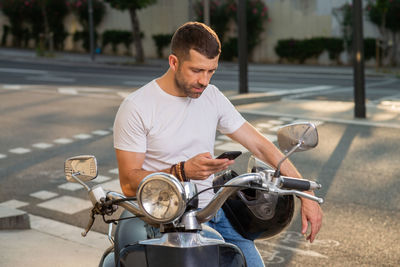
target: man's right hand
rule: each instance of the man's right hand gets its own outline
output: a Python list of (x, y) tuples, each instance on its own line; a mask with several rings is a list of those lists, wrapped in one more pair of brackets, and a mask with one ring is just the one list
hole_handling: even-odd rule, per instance
[(185, 162), (184, 167), (185, 174), (188, 179), (199, 180), (205, 180), (211, 175), (215, 173), (226, 169), (235, 162), (234, 160), (224, 159), (214, 159), (209, 152), (205, 153), (202, 153), (195, 156), (195, 157), (191, 158)]

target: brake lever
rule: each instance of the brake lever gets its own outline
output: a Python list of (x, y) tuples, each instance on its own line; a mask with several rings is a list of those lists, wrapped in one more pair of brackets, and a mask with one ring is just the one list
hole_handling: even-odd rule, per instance
[(276, 187), (272, 188), (270, 186), (269, 191), (280, 195), (297, 195), (295, 196), (306, 198), (317, 202), (320, 204), (322, 204), (324, 202), (323, 198), (320, 198), (303, 192), (295, 190), (285, 190), (277, 188)]
[(94, 223), (95, 219), (95, 213), (93, 209), (92, 208), (90, 218), (86, 228), (85, 231), (80, 234), (84, 237), (86, 237), (86, 236), (91, 229)]

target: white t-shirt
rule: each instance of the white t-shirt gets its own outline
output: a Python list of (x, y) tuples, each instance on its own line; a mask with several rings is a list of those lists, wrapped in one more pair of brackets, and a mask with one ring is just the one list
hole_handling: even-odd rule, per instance
[[(181, 161), (185, 161), (200, 153), (209, 152), (213, 156), (216, 130), (224, 134), (232, 133), (242, 126), (245, 120), (224, 95), (214, 85), (209, 85), (199, 98), (180, 97), (172, 96), (161, 89), (155, 79), (128, 96), (121, 104), (114, 123), (114, 147), (120, 150), (145, 153), (146, 155), (142, 168), (148, 171), (157, 171), (168, 168)], [(214, 195), (213, 190), (209, 190), (199, 195), (199, 206), (204, 207)], [(198, 192), (212, 185), (213, 175), (205, 180), (191, 180), (197, 184)]]

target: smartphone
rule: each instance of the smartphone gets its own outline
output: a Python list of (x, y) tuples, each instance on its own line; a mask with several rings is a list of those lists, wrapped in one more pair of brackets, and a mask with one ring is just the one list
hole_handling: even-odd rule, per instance
[(217, 157), (215, 158), (218, 159), (222, 159), (226, 158), (230, 160), (232, 160), (236, 158), (242, 154), (242, 152), (240, 151), (228, 151), (223, 153)]

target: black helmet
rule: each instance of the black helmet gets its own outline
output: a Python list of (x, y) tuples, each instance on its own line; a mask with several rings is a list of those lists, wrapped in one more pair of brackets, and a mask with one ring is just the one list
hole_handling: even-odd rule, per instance
[[(292, 195), (279, 196), (275, 194), (270, 194), (264, 191), (252, 189), (245, 189), (239, 191), (231, 196), (224, 204), (222, 208), (230, 222), (237, 232), (241, 234), (245, 238), (252, 240), (269, 238), (278, 234), (291, 222), (294, 211), (294, 199)], [(213, 182), (214, 186), (224, 184), (231, 179), (237, 176), (237, 173), (232, 170), (229, 170), (215, 177)], [(273, 169), (264, 163), (261, 164), (264, 166), (256, 166), (255, 162), (259, 163), (259, 161), (252, 156), (249, 161), (249, 168), (248, 172), (258, 172), (264, 169)]]

